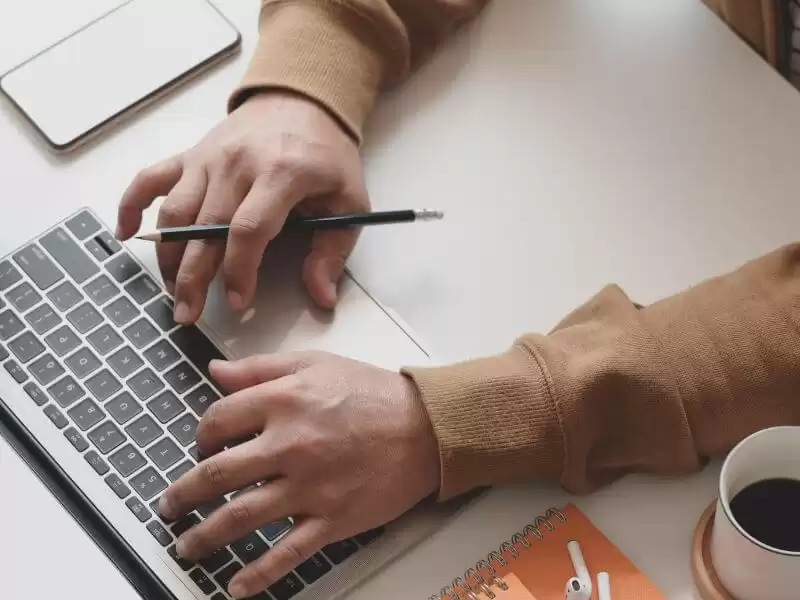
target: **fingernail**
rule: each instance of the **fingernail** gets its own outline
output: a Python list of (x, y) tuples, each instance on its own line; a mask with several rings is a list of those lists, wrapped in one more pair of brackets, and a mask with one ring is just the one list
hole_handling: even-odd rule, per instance
[(122, 231), (120, 226), (117, 226), (115, 230), (115, 238), (118, 240), (120, 240), (122, 236)]
[(175, 550), (178, 556), (182, 558), (186, 558), (186, 543), (182, 535), (177, 539)]
[(190, 319), (190, 309), (187, 303), (181, 301), (177, 303), (174, 312), (174, 320), (179, 323), (183, 324), (187, 324)]
[(238, 310), (243, 308), (243, 299), (241, 295), (237, 292), (233, 290), (229, 290), (227, 295), (229, 303), (233, 308)]
[(175, 507), (171, 503), (167, 495), (165, 494), (160, 498), (159, 503), (159, 511), (160, 515), (169, 519), (174, 519), (176, 515), (175, 514)]
[(230, 595), (237, 599), (241, 598), (245, 598), (250, 595), (245, 585), (238, 581), (234, 581), (230, 583), (228, 590)]
[(165, 286), (168, 292), (172, 295), (174, 295), (175, 287), (175, 282), (173, 281), (165, 281)]

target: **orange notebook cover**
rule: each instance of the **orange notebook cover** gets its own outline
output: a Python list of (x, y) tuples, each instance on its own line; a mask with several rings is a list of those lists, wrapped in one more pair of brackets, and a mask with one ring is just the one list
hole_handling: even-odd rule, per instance
[(567, 581), (576, 574), (567, 547), (569, 541), (578, 540), (592, 579), (593, 600), (598, 599), (596, 575), (599, 571), (609, 572), (612, 600), (667, 600), (651, 580), (646, 576), (572, 503), (561, 510), (552, 508), (544, 515), (537, 518), (477, 564), (455, 579), (437, 595), (432, 596), (430, 600), (462, 600), (495, 596), (502, 597), (498, 592), (508, 587), (503, 578), (509, 578), (515, 586), (519, 583), (529, 595), (537, 600), (564, 600)]

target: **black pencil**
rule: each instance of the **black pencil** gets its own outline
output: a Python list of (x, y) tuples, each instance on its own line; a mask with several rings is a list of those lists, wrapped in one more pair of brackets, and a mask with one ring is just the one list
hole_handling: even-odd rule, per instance
[[(442, 211), (428, 209), (404, 210), (344, 214), (331, 216), (300, 218), (302, 217), (291, 217), (286, 221), (285, 230), (305, 230), (336, 229), (376, 225), (414, 222), (419, 220), (424, 221), (443, 219)], [(208, 239), (227, 239), (230, 227), (227, 223), (218, 225), (194, 225), (182, 227), (164, 228), (154, 232), (135, 236), (138, 239), (156, 242), (173, 242)]]

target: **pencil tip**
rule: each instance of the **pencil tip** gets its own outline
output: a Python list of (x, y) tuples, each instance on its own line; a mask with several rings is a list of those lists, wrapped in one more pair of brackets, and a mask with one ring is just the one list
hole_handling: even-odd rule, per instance
[(160, 241), (160, 233), (151, 233), (149, 234), (143, 234), (134, 236), (135, 240), (136, 239), (147, 241)]

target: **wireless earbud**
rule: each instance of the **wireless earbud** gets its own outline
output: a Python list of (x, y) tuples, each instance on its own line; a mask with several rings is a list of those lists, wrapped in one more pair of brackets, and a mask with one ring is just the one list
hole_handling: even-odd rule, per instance
[(588, 589), (584, 582), (583, 582), (577, 577), (573, 577), (567, 581), (565, 593), (565, 600), (591, 600), (591, 589)]
[[(590, 575), (584, 558), (580, 546), (578, 542), (573, 540), (568, 543), (568, 549), (577, 578), (585, 589), (587, 594), (586, 599), (589, 600), (592, 595), (592, 579)], [(580, 596), (575, 596), (576, 600)]]

